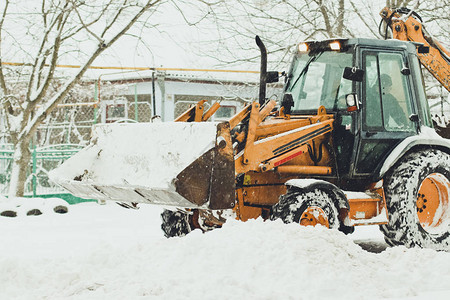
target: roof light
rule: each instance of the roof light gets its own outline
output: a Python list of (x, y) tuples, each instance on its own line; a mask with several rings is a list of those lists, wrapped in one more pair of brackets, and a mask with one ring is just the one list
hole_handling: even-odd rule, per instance
[(307, 52), (308, 50), (308, 45), (305, 43), (300, 43), (298, 46), (298, 50), (301, 52)]
[(331, 49), (332, 50), (336, 51), (340, 50), (340, 45), (338, 41), (333, 41), (335, 42), (331, 42), (329, 45)]

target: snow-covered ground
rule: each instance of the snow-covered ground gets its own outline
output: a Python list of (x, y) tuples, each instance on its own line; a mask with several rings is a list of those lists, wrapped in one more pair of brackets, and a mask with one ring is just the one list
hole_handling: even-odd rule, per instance
[[(57, 214), (46, 208), (41, 216), (26, 216), (21, 210), (16, 218), (0, 217), (0, 299), (384, 299), (450, 299), (450, 253), (423, 249), (407, 249), (403, 247), (386, 248), (381, 234), (376, 227), (359, 227), (354, 234), (346, 236), (337, 231), (257, 220), (244, 223), (232, 220), (228, 221), (223, 228), (205, 234), (195, 231), (183, 238), (165, 239), (160, 228), (160, 207), (142, 204), (139, 210), (125, 209), (113, 203), (102, 205), (94, 203), (71, 205), (67, 214)], [(27, 199), (22, 201), (37, 203), (42, 206), (52, 200)], [(376, 253), (365, 251), (361, 247), (374, 249)]]

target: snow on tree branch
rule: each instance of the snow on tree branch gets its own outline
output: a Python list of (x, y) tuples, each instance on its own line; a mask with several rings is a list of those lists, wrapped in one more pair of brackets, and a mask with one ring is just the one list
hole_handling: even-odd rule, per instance
[[(31, 139), (39, 126), (59, 103), (64, 100), (70, 90), (82, 77), (91, 65), (105, 50), (109, 48), (147, 13), (156, 10), (162, 0), (101, 0), (93, 2), (84, 0), (40, 1), (23, 1), (11, 2), (7, 0), (1, 10), (0, 29), (0, 62), (8, 57), (10, 61), (16, 60), (26, 62), (14, 84), (13, 78), (5, 79), (6, 67), (2, 64), (0, 68), (0, 86), (2, 91), (1, 112), (11, 139), (15, 147), (14, 161), (10, 186), (10, 196), (22, 195), (26, 168), (30, 155), (28, 147)], [(72, 53), (80, 54), (76, 57), (81, 65), (69, 78), (55, 78), (56, 66), (64, 59), (70, 58)], [(9, 90), (15, 86), (21, 86), (16, 95), (10, 95)], [(60, 83), (57, 89), (48, 89), (56, 80)], [(149, 17), (145, 22), (152, 22)]]

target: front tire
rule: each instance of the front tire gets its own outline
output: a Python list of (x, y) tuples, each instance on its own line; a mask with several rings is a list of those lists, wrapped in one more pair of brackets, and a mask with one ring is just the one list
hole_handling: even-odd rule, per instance
[(325, 191), (318, 189), (314, 189), (311, 191), (291, 191), (284, 195), (280, 196), (280, 201), (272, 207), (271, 220), (281, 219), (285, 223), (296, 223), (307, 226), (310, 225), (314, 226), (319, 224), (331, 229), (339, 228), (338, 210), (331, 197)]
[(165, 237), (169, 238), (174, 237), (179, 237), (187, 235), (192, 230), (190, 225), (188, 213), (181, 211), (173, 211), (165, 209), (161, 215), (162, 224), (161, 225), (161, 229), (163, 230)]
[(418, 247), (431, 248), (437, 250), (450, 250), (450, 207), (449, 203), (450, 193), (450, 154), (434, 149), (429, 149), (407, 154), (385, 179), (385, 191), (386, 201), (389, 217), (389, 224), (379, 226), (385, 237), (386, 242), (390, 245), (403, 245), (407, 247)]
[(161, 223), (161, 228), (167, 238), (184, 236), (196, 229), (200, 229), (204, 233), (220, 227), (225, 223), (226, 219), (222, 217), (223, 211), (218, 211), (194, 209), (186, 211), (182, 210), (173, 211), (165, 209), (161, 215), (162, 225)]

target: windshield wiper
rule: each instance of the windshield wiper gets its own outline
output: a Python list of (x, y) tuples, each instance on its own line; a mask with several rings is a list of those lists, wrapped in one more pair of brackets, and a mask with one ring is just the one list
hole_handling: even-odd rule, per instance
[(324, 51), (320, 51), (322, 52), (317, 53), (309, 58), (302, 70), (298, 76), (295, 80), (295, 81), (290, 88), (290, 90), (291, 92), (299, 80), (307, 71), (311, 63), (318, 59)]

